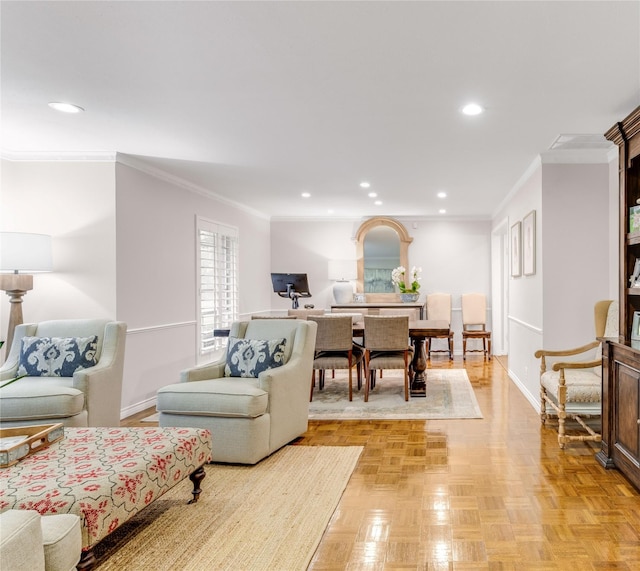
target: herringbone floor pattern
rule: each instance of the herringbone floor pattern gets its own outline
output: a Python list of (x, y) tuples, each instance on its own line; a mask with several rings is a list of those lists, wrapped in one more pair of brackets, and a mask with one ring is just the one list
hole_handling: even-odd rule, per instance
[[(338, 570), (521, 571), (640, 571), (640, 494), (615, 470), (605, 471), (595, 460), (596, 444), (575, 443), (560, 451), (553, 429), (541, 427), (538, 415), (508, 377), (498, 358), (488, 363), (476, 356), (450, 363), (446, 358), (433, 358), (433, 367), (466, 367), (484, 418), (467, 420), (391, 421), (311, 421), (308, 432), (296, 443), (300, 445), (362, 445), (365, 449), (309, 568), (314, 571)], [(133, 426), (146, 412), (124, 422)]]

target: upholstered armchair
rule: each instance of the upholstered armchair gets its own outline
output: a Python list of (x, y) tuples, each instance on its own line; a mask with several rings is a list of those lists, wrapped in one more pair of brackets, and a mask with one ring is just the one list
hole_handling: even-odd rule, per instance
[(312, 374), (317, 325), (311, 321), (296, 319), (261, 319), (244, 322), (234, 322), (230, 330), (228, 346), (224, 356), (214, 362), (182, 371), (180, 382), (160, 388), (157, 395), (157, 407), (160, 427), (192, 427), (209, 429), (213, 434), (212, 457), (214, 462), (254, 464), (304, 433), (308, 426), (309, 384)]
[[(537, 350), (534, 356), (540, 359), (541, 420), (544, 425), (550, 416), (556, 416), (558, 421), (558, 441), (560, 448), (564, 448), (566, 443), (574, 441), (601, 441), (601, 434), (585, 422), (590, 417), (599, 417), (601, 413), (602, 363), (602, 341), (595, 340), (581, 347), (564, 350)], [(595, 332), (597, 338), (618, 336), (618, 301), (604, 300), (596, 303), (594, 308)], [(566, 434), (566, 419), (574, 419), (587, 434)]]
[[(126, 331), (126, 323), (101, 319), (72, 319), (17, 325), (7, 360), (0, 369), (0, 427), (46, 424), (62, 422), (66, 426), (119, 426)], [(25, 377), (5, 386), (7, 381), (21, 375)]]

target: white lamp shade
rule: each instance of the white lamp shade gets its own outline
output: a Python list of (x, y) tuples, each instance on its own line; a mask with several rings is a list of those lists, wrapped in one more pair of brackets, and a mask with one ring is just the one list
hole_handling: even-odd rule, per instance
[(51, 236), (42, 234), (21, 233), (13, 232), (0, 232), (0, 273), (15, 272), (31, 273), (52, 271), (52, 255)]
[(335, 281), (345, 281), (357, 279), (357, 266), (355, 260), (329, 260), (328, 265), (328, 279)]

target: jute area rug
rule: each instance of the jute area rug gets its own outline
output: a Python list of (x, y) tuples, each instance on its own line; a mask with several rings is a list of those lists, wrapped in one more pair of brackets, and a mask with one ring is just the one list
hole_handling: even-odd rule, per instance
[(324, 390), (320, 391), (315, 387), (308, 417), (315, 420), (381, 419), (455, 419), (482, 418), (482, 414), (465, 369), (427, 369), (426, 386), (426, 397), (411, 397), (408, 402), (404, 400), (403, 371), (385, 370), (382, 379), (378, 376), (375, 388), (369, 394), (369, 401), (364, 403), (364, 388), (357, 392), (356, 374), (354, 369), (353, 378), (354, 393), (352, 402), (348, 401), (348, 379), (346, 371), (335, 371), (335, 379), (331, 379), (331, 372), (327, 370)]
[(302, 571), (307, 568), (360, 456), (363, 447), (323, 447), (287, 446), (255, 466), (207, 465), (200, 498), (196, 504), (187, 505), (192, 486), (187, 478), (105, 539), (94, 550), (99, 562), (95, 571), (151, 570), (155, 571), (254, 570)]

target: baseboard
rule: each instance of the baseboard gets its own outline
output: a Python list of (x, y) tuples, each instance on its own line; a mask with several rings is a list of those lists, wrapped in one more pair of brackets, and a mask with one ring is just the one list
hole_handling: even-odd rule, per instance
[(157, 397), (152, 397), (146, 400), (127, 407), (121, 410), (120, 417), (121, 420), (152, 407), (156, 407)]
[(532, 395), (525, 385), (520, 381), (518, 377), (513, 371), (514, 370), (508, 369), (508, 376), (517, 387), (530, 404), (535, 411), (540, 415), (540, 400), (539, 395)]

